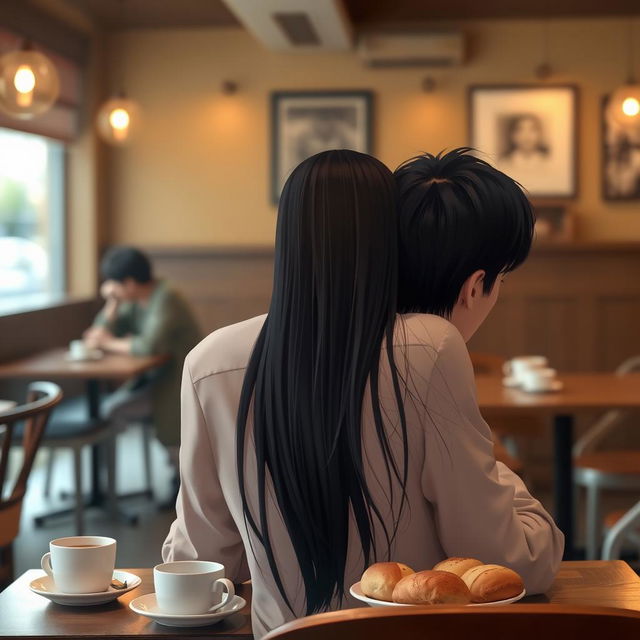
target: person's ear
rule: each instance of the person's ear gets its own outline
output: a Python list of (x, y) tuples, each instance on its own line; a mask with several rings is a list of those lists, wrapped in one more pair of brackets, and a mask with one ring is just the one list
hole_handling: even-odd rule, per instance
[(477, 270), (471, 274), (463, 284), (460, 292), (459, 303), (468, 309), (472, 309), (474, 304), (484, 293), (483, 289), (484, 279), (486, 274), (484, 270)]

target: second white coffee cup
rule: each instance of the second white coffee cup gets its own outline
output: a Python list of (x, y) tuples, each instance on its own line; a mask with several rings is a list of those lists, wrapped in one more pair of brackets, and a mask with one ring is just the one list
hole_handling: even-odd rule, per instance
[(235, 591), (233, 583), (224, 577), (225, 569), (221, 563), (206, 561), (177, 561), (157, 565), (154, 569), (154, 581), (156, 597), (159, 609), (164, 613), (180, 615), (189, 615), (209, 613), (220, 609), (234, 597)]

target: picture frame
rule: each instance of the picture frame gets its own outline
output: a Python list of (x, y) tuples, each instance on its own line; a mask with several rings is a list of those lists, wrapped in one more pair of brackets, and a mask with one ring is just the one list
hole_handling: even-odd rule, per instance
[(273, 203), (277, 204), (286, 179), (294, 168), (307, 157), (328, 149), (345, 148), (372, 154), (373, 92), (366, 90), (333, 90), (315, 91), (276, 91), (271, 94), (271, 198)]
[(604, 95), (601, 102), (601, 134), (602, 138), (601, 159), (601, 190), (603, 200), (611, 202), (640, 200), (640, 127), (635, 126), (627, 127), (616, 121), (612, 116), (609, 109), (610, 96)]
[(477, 150), (478, 155), (519, 182), (525, 189), (530, 197), (537, 199), (574, 199), (578, 193), (578, 88), (574, 85), (521, 84), (517, 85), (472, 85), (468, 91), (469, 114), (469, 134), (470, 146)]

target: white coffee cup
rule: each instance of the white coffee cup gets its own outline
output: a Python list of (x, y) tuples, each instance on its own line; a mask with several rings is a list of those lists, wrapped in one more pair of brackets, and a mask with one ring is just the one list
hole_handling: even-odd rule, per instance
[(521, 373), (533, 369), (547, 368), (548, 364), (548, 359), (543, 356), (519, 356), (504, 363), (503, 370), (505, 376), (509, 376), (514, 378), (519, 381)]
[(520, 382), (521, 386), (524, 391), (532, 392), (547, 391), (553, 388), (555, 382), (557, 377), (557, 373), (555, 369), (549, 368), (541, 368), (535, 369), (523, 370), (520, 374)]
[(189, 615), (213, 612), (227, 604), (236, 595), (233, 583), (224, 577), (225, 568), (221, 563), (206, 561), (177, 561), (156, 565), (154, 569), (154, 581), (157, 604), (161, 612), (179, 615)]
[(116, 540), (112, 538), (99, 536), (76, 536), (51, 540), (50, 545), (50, 551), (44, 554), (41, 560), (41, 567), (53, 580), (57, 589), (63, 593), (75, 594), (98, 593), (107, 590), (112, 579), (115, 566), (116, 548)]
[(80, 339), (77, 339), (70, 342), (69, 347), (69, 353), (72, 358), (77, 359), (82, 359), (86, 358), (89, 352), (88, 348), (84, 341)]

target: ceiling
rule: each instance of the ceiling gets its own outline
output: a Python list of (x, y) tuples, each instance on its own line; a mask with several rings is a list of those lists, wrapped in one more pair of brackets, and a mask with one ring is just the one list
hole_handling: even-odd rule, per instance
[[(407, 27), (443, 20), (506, 18), (538, 18), (617, 16), (640, 15), (640, 0), (538, 0), (449, 0), (445, 2), (432, 0), (344, 0), (344, 5), (356, 29)], [(223, 0), (67, 0), (68, 3), (85, 12), (106, 29), (214, 26), (220, 27), (239, 26), (239, 22), (227, 8)]]
[(216, 26), (220, 27), (239, 26), (239, 23), (221, 0), (65, 0), (70, 4), (92, 17), (99, 25), (108, 30), (139, 28), (196, 27)]

